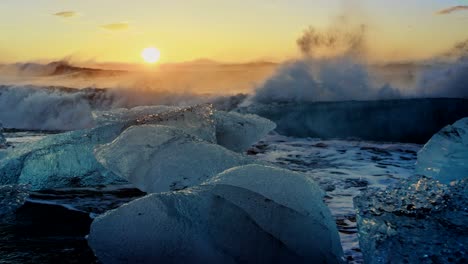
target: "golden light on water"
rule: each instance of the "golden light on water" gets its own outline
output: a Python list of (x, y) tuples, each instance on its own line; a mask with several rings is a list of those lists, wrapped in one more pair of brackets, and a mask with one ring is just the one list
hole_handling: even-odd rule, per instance
[(144, 60), (145, 62), (150, 63), (155, 63), (159, 61), (160, 57), (160, 52), (157, 48), (153, 47), (149, 47), (142, 50), (144, 51), (141, 52), (141, 56)]

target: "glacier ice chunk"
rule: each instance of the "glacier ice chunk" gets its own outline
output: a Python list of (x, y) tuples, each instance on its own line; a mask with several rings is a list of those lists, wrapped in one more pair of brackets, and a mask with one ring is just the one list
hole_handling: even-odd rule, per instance
[[(155, 124), (174, 127), (182, 130), (187, 133), (198, 137), (209, 142), (216, 143), (216, 130), (213, 115), (213, 106), (209, 104), (203, 104), (190, 107), (181, 108), (162, 106), (150, 106), (138, 107), (128, 110), (118, 109), (114, 111), (110, 111), (105, 113), (95, 113), (96, 118), (102, 123), (122, 122), (126, 123), (128, 127), (132, 125)], [(102, 121), (106, 119), (107, 117), (107, 121)]]
[(108, 111), (98, 111), (92, 112), (96, 122), (100, 124), (106, 124), (114, 122), (128, 122), (133, 125), (150, 124), (156, 124), (176, 127), (183, 130), (187, 133), (198, 137), (212, 143), (217, 143), (231, 150), (238, 152), (244, 151), (254, 143), (268, 134), (271, 130), (275, 129), (276, 125), (267, 119), (251, 114), (241, 114), (234, 112), (214, 111), (212, 104), (203, 104), (185, 108), (165, 106), (142, 106), (129, 109), (116, 109)]
[(166, 112), (177, 110), (179, 108), (169, 106), (158, 105), (154, 106), (138, 106), (130, 109), (124, 108), (120, 108), (104, 111), (93, 111), (92, 115), (94, 120), (98, 124), (106, 124), (114, 122), (126, 121), (130, 121), (135, 120), (142, 117), (150, 115), (154, 115)]
[[(102, 263), (304, 263), (340, 263), (342, 253), (337, 231), (329, 211), (323, 203), (321, 192), (317, 186), (300, 174), (270, 167), (246, 166), (229, 170), (205, 184), (189, 188), (181, 191), (153, 194), (131, 202), (96, 218), (91, 227), (88, 242)], [(289, 175), (292, 179), (287, 188), (281, 184), (285, 183)], [(239, 181), (234, 180), (237, 175), (242, 175)], [(279, 180), (274, 179), (279, 176)]]
[(434, 178), (443, 183), (450, 183), (451, 181), (460, 180), (468, 177), (468, 118), (464, 118), (451, 125), (447, 126), (433, 136), (423, 148), (419, 151), (416, 166), (416, 172), (423, 175)]
[(97, 147), (95, 153), (98, 161), (106, 168), (129, 181), (142, 191), (149, 192), (161, 192), (182, 189), (199, 184), (211, 177), (229, 168), (254, 162), (249, 158), (228, 150), (218, 145), (212, 144), (172, 127), (156, 125), (142, 125), (130, 127), (111, 143)]
[(125, 124), (113, 124), (90, 129), (82, 130), (47, 136), (43, 139), (32, 143), (23, 145), (9, 151), (7, 156), (0, 160), (0, 184), (29, 184), (32, 190), (38, 190), (55, 188), (78, 187), (85, 187), (110, 184), (125, 183), (126, 181), (106, 170), (96, 159), (94, 155), (94, 147), (98, 144), (103, 144), (111, 141), (120, 134), (125, 127)]
[(241, 114), (234, 112), (215, 111), (214, 116), (216, 127), (216, 135), (217, 143), (231, 150), (238, 152), (242, 152), (248, 149), (253, 144), (267, 135), (268, 133), (276, 128), (276, 124), (270, 120), (251, 114)]
[(464, 179), (451, 185), (442, 184), (434, 179), (418, 176), (414, 176), (384, 190), (368, 189), (353, 200), (357, 211), (357, 219), (360, 245), (366, 263), (392, 263), (396, 260), (402, 263), (464, 263), (468, 261), (468, 253), (465, 248), (468, 243), (468, 181)]
[[(329, 210), (322, 201), (323, 193), (319, 186), (311, 179), (300, 173), (274, 167), (255, 164), (252, 164), (229, 169), (203, 183), (209, 185), (223, 186), (227, 185), (251, 191), (265, 198), (266, 203), (273, 203), (278, 207), (286, 208), (292, 212), (294, 216), (288, 219), (285, 214), (277, 218), (272, 216), (281, 211), (269, 209), (262, 201), (253, 202), (248, 196), (239, 192), (226, 192), (217, 194), (232, 202), (244, 210), (265, 230), (277, 238), (299, 255), (308, 257), (316, 262), (325, 262), (332, 259), (337, 259), (343, 254), (336, 225)], [(316, 239), (310, 239), (312, 235)], [(288, 229), (283, 227), (289, 225)]]
[[(19, 183), (30, 184), (33, 190), (52, 188), (96, 186), (124, 182), (121, 178), (110, 172), (97, 162), (94, 156), (94, 146), (109, 143), (128, 127), (149, 124), (165, 125), (180, 129), (186, 133), (197, 137), (212, 143), (216, 143), (216, 129), (211, 105), (207, 104), (184, 108), (177, 108), (162, 106), (140, 107), (129, 110), (120, 110), (105, 114), (101, 113), (101, 126), (91, 129), (70, 132), (62, 134), (49, 136), (39, 141), (5, 152), (0, 152), (0, 184), (15, 184)], [(202, 182), (208, 177), (216, 174), (230, 167), (248, 163), (247, 158), (236, 155), (220, 147), (201, 142), (197, 144), (210, 153), (211, 158), (200, 157), (195, 145), (190, 149), (187, 145), (183, 146), (191, 153), (191, 158), (185, 158), (179, 157), (178, 160), (191, 165), (183, 166), (168, 162), (163, 166), (159, 166), (160, 169), (171, 169), (175, 172), (171, 175), (180, 175), (173, 179), (171, 190), (181, 189)], [(202, 159), (203, 164), (215, 164), (204, 169), (192, 170), (191, 179), (180, 177), (182, 170), (199, 164), (193, 158)], [(179, 150), (166, 150), (173, 155), (186, 156)], [(139, 135), (150, 139), (153, 135)], [(105, 117), (108, 121), (102, 121)], [(155, 136), (155, 140), (161, 138)], [(137, 154), (141, 150), (135, 150)], [(196, 172), (201, 174), (195, 176)], [(126, 146), (127, 151), (130, 146)], [(160, 151), (158, 155), (163, 155)]]

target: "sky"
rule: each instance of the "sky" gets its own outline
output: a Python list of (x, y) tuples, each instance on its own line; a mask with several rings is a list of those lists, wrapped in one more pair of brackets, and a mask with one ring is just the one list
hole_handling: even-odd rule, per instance
[(307, 27), (326, 28), (342, 15), (352, 16), (353, 20), (366, 25), (369, 53), (377, 60), (394, 60), (426, 58), (450, 48), (454, 43), (468, 39), (468, 0), (258, 0), (87, 0), (0, 0), (0, 62), (48, 61), (68, 58), (81, 61), (141, 63), (140, 53), (145, 47), (154, 46), (161, 50), (161, 63), (188, 61), (202, 58), (227, 62), (241, 62), (261, 60), (280, 61), (299, 56), (296, 40)]

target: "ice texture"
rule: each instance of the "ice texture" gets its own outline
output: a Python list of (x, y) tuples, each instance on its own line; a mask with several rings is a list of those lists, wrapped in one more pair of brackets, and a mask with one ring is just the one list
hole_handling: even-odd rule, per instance
[(340, 263), (342, 254), (337, 231), (330, 214), (323, 202), (319, 188), (302, 174), (275, 168), (252, 165), (232, 169), (221, 174), (205, 184), (180, 191), (152, 194), (129, 203), (96, 218), (91, 227), (88, 242), (101, 262), (106, 263)]
[[(307, 257), (318, 262), (327, 262), (326, 260), (336, 260), (343, 254), (336, 226), (329, 210), (322, 201), (324, 194), (318, 185), (304, 174), (274, 167), (255, 164), (251, 164), (229, 169), (204, 183), (210, 185), (227, 185), (251, 191), (265, 198), (265, 200), (256, 202), (250, 201), (249, 197), (240, 193), (230, 192), (219, 194), (247, 212), (261, 228), (274, 236), (300, 256)], [(276, 211), (269, 207), (263, 202), (275, 204), (276, 208), (286, 209), (293, 213), (288, 220), (286, 212), (280, 214), (281, 210)], [(280, 217), (276, 217), (275, 213), (279, 213)]]
[(98, 124), (103, 124), (115, 122), (126, 121), (130, 121), (135, 120), (144, 116), (150, 115), (154, 115), (173, 110), (179, 109), (175, 107), (158, 105), (156, 106), (140, 106), (128, 109), (126, 108), (120, 108), (104, 111), (93, 111), (92, 115), (94, 120)]
[(423, 175), (434, 178), (443, 183), (450, 183), (451, 181), (460, 180), (468, 177), (468, 118), (464, 118), (451, 125), (445, 127), (432, 137), (426, 145), (419, 152), (416, 167), (416, 172)]
[(108, 111), (98, 111), (92, 112), (96, 122), (100, 124), (106, 124), (114, 122), (132, 122), (136, 125), (147, 124), (156, 124), (176, 127), (183, 130), (187, 133), (198, 137), (212, 143), (217, 143), (231, 150), (238, 152), (244, 151), (253, 144), (265, 136), (277, 126), (274, 123), (264, 118), (250, 114), (243, 115), (238, 113), (233, 112), (215, 111), (211, 104), (203, 104), (185, 108), (164, 106), (144, 106), (127, 109), (116, 109)]
[(211, 177), (229, 168), (254, 162), (249, 158), (185, 133), (181, 130), (172, 127), (156, 125), (142, 125), (130, 127), (111, 143), (97, 147), (95, 153), (97, 158), (102, 165), (114, 173), (126, 179), (140, 189), (146, 192), (161, 192), (173, 190), (179, 190), (199, 184)]
[(216, 111), (214, 115), (216, 127), (216, 135), (217, 143), (231, 150), (238, 152), (242, 152), (246, 150), (254, 143), (266, 136), (268, 133), (276, 128), (276, 124), (269, 120), (252, 114), (247, 114), (243, 115), (235, 112), (230, 112)]
[[(183, 153), (181, 149), (165, 149), (169, 155), (178, 155), (172, 160), (183, 161), (186, 166), (182, 166), (169, 162), (157, 167), (161, 169), (174, 169), (174, 175), (182, 175), (181, 170), (189, 170), (190, 166), (197, 167), (199, 161), (206, 165), (215, 164), (215, 165), (193, 171), (201, 173), (189, 175), (184, 180), (185, 175), (171, 182), (172, 186), (169, 190), (181, 189), (202, 182), (208, 177), (216, 174), (230, 167), (245, 164), (247, 159), (210, 143), (216, 143), (216, 129), (212, 105), (205, 104), (184, 108), (177, 108), (162, 106), (140, 107), (128, 110), (118, 110), (105, 113), (101, 112), (94, 115), (100, 125), (96, 128), (69, 132), (62, 134), (49, 136), (39, 141), (22, 145), (8, 152), (0, 151), (0, 184), (15, 184), (22, 183), (31, 185), (32, 190), (69, 187), (94, 187), (98, 185), (103, 185), (126, 182), (102, 166), (96, 159), (94, 155), (94, 148), (98, 145), (109, 143), (128, 127), (152, 124), (164, 125), (176, 128), (186, 133), (206, 141), (192, 144), (186, 144), (182, 147), (191, 153)], [(203, 146), (201, 150), (207, 150), (206, 157), (202, 156), (195, 146)], [(133, 149), (132, 157), (138, 159), (137, 153), (145, 151), (138, 149)], [(139, 136), (150, 140), (154, 136), (150, 134), (144, 135)], [(269, 122), (259, 118), (259, 124), (267, 123)], [(130, 152), (131, 144), (123, 148)], [(229, 136), (234, 137), (236, 133), (228, 132)], [(226, 131), (230, 130), (225, 125), (221, 127)], [(164, 152), (157, 152), (160, 156), (164, 157)], [(142, 175), (140, 179), (148, 178), (148, 175)], [(163, 138), (155, 136), (154, 140)], [(168, 134), (166, 140), (171, 141)], [(126, 142), (119, 141), (123, 146)], [(250, 142), (251, 138), (243, 141)]]
[(10, 151), (7, 156), (0, 160), (0, 184), (29, 184), (32, 190), (38, 190), (55, 188), (74, 187), (82, 187), (122, 183), (126, 181), (108, 171), (98, 163), (94, 155), (94, 147), (98, 144), (103, 144), (111, 141), (120, 134), (125, 127), (125, 124), (112, 124), (90, 129), (69, 132), (61, 134), (51, 135), (39, 141), (23, 145)]
[(18, 208), (24, 204), (28, 195), (28, 191), (27, 186), (23, 185), (0, 185), (0, 222), (9, 218), (10, 218), (11, 214), (15, 212)]
[[(213, 115), (213, 106), (210, 104), (204, 104), (183, 108), (176, 108), (164, 106), (158, 106), (138, 107), (125, 111), (120, 109), (115, 112), (109, 112), (106, 116), (110, 122), (114, 121), (121, 122), (125, 122), (129, 126), (133, 125), (154, 124), (164, 125), (178, 128), (189, 134), (196, 136), (209, 142), (216, 143), (216, 130)], [(103, 121), (102, 114), (100, 118), (102, 124)]]
[(433, 179), (422, 176), (414, 176), (384, 190), (369, 189), (354, 199), (357, 215), (360, 245), (364, 255), (365, 263), (464, 263), (468, 261), (468, 253), (467, 249), (468, 241), (468, 183), (465, 179), (451, 185), (445, 185)]

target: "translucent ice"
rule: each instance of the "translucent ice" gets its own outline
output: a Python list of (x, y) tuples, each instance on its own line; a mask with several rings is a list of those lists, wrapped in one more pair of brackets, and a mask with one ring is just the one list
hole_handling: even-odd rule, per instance
[(187, 133), (198, 137), (212, 143), (217, 143), (231, 150), (240, 152), (244, 151), (276, 127), (274, 123), (264, 118), (254, 115), (248, 114), (244, 115), (233, 112), (214, 111), (212, 104), (204, 104), (185, 108), (163, 106), (149, 106), (137, 107), (130, 109), (117, 109), (109, 111), (96, 111), (93, 114), (97, 123), (104, 124), (112, 122), (132, 122), (136, 125), (145, 124), (156, 124), (176, 127), (183, 130)]
[(96, 157), (104, 167), (126, 179), (140, 189), (146, 192), (162, 192), (172, 190), (178, 190), (199, 184), (209, 178), (229, 168), (253, 162), (251, 159), (214, 144), (209, 143), (173, 127), (154, 125), (142, 125), (130, 127), (111, 143), (96, 148)]
[(451, 125), (447, 126), (433, 136), (420, 152), (418, 154), (418, 158), (416, 166), (416, 172), (423, 175), (436, 179), (443, 183), (448, 183), (455, 180), (459, 180), (468, 177), (468, 118), (464, 118)]
[(96, 118), (102, 123), (117, 122), (124, 122), (129, 125), (156, 124), (169, 126), (178, 128), (189, 134), (193, 135), (210, 142), (216, 143), (216, 130), (214, 122), (212, 105), (208, 104), (194, 106), (183, 108), (178, 108), (163, 106), (149, 106), (133, 108), (129, 110), (120, 109), (103, 113), (95, 113)]
[[(267, 166), (252, 164), (229, 169), (206, 182), (205, 184), (220, 186), (228, 185), (247, 190), (259, 195), (265, 199), (256, 201), (250, 200), (249, 196), (238, 192), (222, 192), (218, 194), (241, 208), (249, 214), (255, 222), (299, 255), (308, 257), (316, 262), (328, 262), (325, 260), (337, 259), (342, 255), (342, 251), (337, 229), (329, 210), (322, 202), (323, 193), (317, 184), (303, 174), (283, 169)], [(265, 203), (274, 203), (276, 207), (286, 208), (293, 213), (288, 220), (288, 214), (278, 209), (269, 208)], [(282, 217), (274, 217), (276, 213)], [(283, 228), (288, 224), (289, 228)], [(315, 239), (310, 239), (311, 235)]]
[(216, 137), (218, 144), (219, 144), (233, 151), (242, 152), (244, 151), (259, 140), (267, 135), (268, 133), (276, 128), (276, 124), (269, 120), (256, 115), (248, 114), (244, 115), (233, 112), (216, 111), (214, 115), (216, 126)]
[(124, 108), (113, 109), (106, 111), (93, 111), (92, 115), (96, 123), (101, 124), (123, 121), (128, 121), (135, 120), (141, 117), (149, 115), (154, 115), (173, 110), (177, 110), (179, 108), (167, 106), (161, 106), (140, 106), (128, 109)]
[(413, 177), (384, 190), (369, 189), (354, 199), (357, 215), (360, 245), (365, 259), (365, 263), (394, 263), (397, 259), (399, 263), (465, 263), (468, 259), (468, 253), (466, 249), (468, 242), (468, 183), (466, 179), (451, 185), (444, 185), (433, 179), (422, 177)]
[[(93, 150), (96, 145), (109, 143), (128, 127), (149, 124), (165, 125), (179, 129), (186, 133), (206, 141), (197, 143), (193, 145), (185, 144), (188, 152), (189, 145), (193, 147), (188, 155), (183, 154), (180, 149), (167, 149), (166, 153), (179, 156), (177, 160), (183, 162), (186, 166), (168, 162), (157, 168), (174, 170), (174, 175), (182, 175), (181, 170), (197, 165), (199, 160), (208, 167), (193, 170), (201, 173), (194, 176), (183, 176), (174, 178), (170, 189), (180, 189), (203, 181), (208, 177), (216, 174), (230, 167), (239, 165), (246, 164), (246, 159), (219, 146), (211, 145), (207, 142), (216, 143), (216, 130), (212, 105), (207, 104), (184, 108), (175, 108), (163, 106), (140, 107), (128, 110), (118, 110), (106, 113), (96, 113), (95, 117), (101, 125), (93, 129), (75, 131), (62, 134), (49, 136), (40, 141), (21, 146), (7, 153), (3, 151), (0, 154), (0, 184), (14, 184), (21, 183), (30, 184), (33, 190), (52, 188), (94, 186), (103, 184), (118, 183), (123, 181), (99, 164), (94, 156)], [(225, 135), (224, 140), (229, 137), (241, 145), (241, 139), (236, 138), (236, 134), (228, 129), (226, 121), (219, 125)], [(194, 149), (195, 145), (206, 148), (208, 157), (200, 156), (199, 149)], [(137, 153), (145, 151), (138, 149), (133, 149), (134, 157), (138, 159)], [(152, 134), (138, 135), (151, 140)], [(248, 142), (256, 137), (246, 132), (249, 137)], [(263, 134), (262, 129), (257, 129), (257, 136)], [(259, 124), (268, 122), (260, 118)], [(121, 149), (131, 149), (131, 144)], [(170, 143), (169, 134), (165, 134), (166, 138)], [(237, 117), (237, 121), (241, 122), (241, 118)], [(251, 116), (244, 120), (252, 120)], [(243, 130), (238, 129), (242, 136)], [(126, 142), (119, 141), (123, 146)], [(160, 151), (158, 155), (165, 156)], [(156, 135), (153, 140), (159, 139)]]
[(10, 151), (7, 156), (0, 160), (0, 184), (26, 184), (30, 185), (32, 190), (69, 187), (81, 187), (124, 182), (123, 180), (103, 168), (97, 161), (93, 153), (95, 145), (109, 142), (119, 135), (121, 131), (125, 128), (125, 124), (113, 124), (92, 129), (82, 130), (49, 136), (39, 141), (23, 145)]
[[(337, 231), (329, 212), (323, 203), (320, 190), (314, 183), (301, 174), (269, 167), (253, 166), (244, 166), (227, 171), (206, 184), (181, 191), (155, 194), (136, 200), (96, 218), (92, 225), (88, 242), (102, 263), (287, 263), (339, 263), (342, 254)], [(286, 181), (291, 176), (291, 182)], [(283, 188), (286, 182), (288, 188)], [(238, 175), (241, 179), (235, 180)]]

